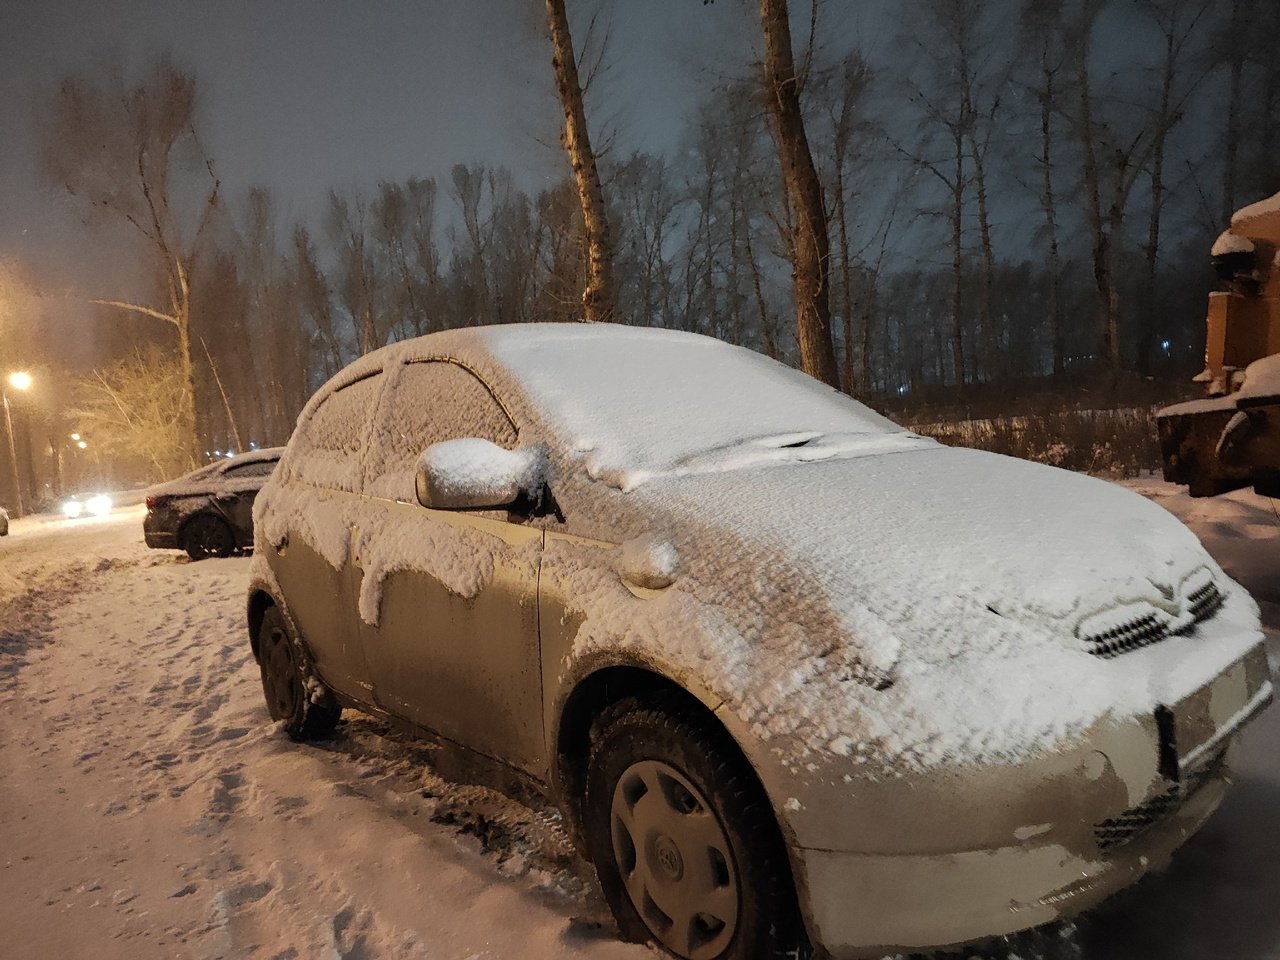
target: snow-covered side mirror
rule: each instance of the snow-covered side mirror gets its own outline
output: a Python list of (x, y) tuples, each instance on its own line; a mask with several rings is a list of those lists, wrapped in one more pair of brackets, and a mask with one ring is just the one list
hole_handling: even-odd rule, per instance
[(543, 486), (545, 457), (541, 449), (508, 450), (482, 438), (464, 438), (437, 443), (425, 449), (418, 462), (416, 481), (416, 498), (425, 507), (436, 509), (498, 509), (511, 506), (524, 497), (536, 500)]

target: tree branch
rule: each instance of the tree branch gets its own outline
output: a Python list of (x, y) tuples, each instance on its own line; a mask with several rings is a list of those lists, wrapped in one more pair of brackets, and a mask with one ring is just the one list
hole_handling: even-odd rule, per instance
[(177, 317), (148, 307), (124, 301), (103, 299), (94, 299), (89, 302), (96, 304), (116, 307), (128, 311), (144, 315), (171, 323), (176, 326), (180, 323)]

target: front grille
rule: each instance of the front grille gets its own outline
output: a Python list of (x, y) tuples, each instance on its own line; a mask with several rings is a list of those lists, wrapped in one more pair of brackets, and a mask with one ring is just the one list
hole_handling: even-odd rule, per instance
[(1221, 593), (1213, 582), (1209, 581), (1203, 586), (1192, 593), (1188, 597), (1189, 610), (1193, 617), (1193, 622), (1199, 622), (1214, 614), (1222, 606), (1224, 599)]
[(1224, 599), (1220, 591), (1211, 580), (1185, 597), (1185, 610), (1189, 617), (1176, 620), (1153, 611), (1142, 614), (1108, 629), (1082, 638), (1090, 654), (1106, 659), (1159, 642), (1176, 633), (1182, 632), (1212, 616), (1222, 606)]
[(1105, 659), (1109, 659), (1129, 651), (1158, 642), (1168, 636), (1168, 624), (1153, 614), (1147, 614), (1096, 635), (1084, 638), (1091, 654)]
[(1218, 773), (1224, 757), (1221, 753), (1188, 776), (1183, 782), (1175, 784), (1165, 792), (1149, 799), (1114, 818), (1101, 821), (1094, 826), (1095, 839), (1100, 849), (1106, 851), (1133, 841), (1168, 817)]

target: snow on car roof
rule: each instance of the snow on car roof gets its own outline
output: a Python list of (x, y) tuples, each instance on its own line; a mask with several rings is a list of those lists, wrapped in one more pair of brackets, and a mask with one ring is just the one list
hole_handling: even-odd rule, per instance
[(752, 351), (708, 337), (676, 331), (606, 325), (540, 325), (527, 336), (486, 335), (487, 345), (501, 364), (512, 372), (539, 413), (564, 432), (563, 439), (574, 452), (587, 455), (589, 473), (627, 490), (655, 473), (709, 472), (790, 457), (778, 451), (799, 448), (827, 436), (838, 436), (847, 448), (850, 439), (905, 435), (905, 430), (870, 409), (806, 375)]
[(285, 447), (271, 447), (247, 452), (228, 458), (221, 459), (175, 479), (157, 484), (148, 489), (148, 495), (188, 495), (233, 492), (246, 482), (252, 485), (265, 478), (247, 478), (239, 479), (226, 476), (228, 470), (245, 465), (279, 460), (284, 451)]
[[(529, 412), (552, 430), (571, 452), (585, 457), (590, 474), (626, 490), (655, 475), (711, 471), (761, 463), (846, 456), (874, 447), (876, 452), (927, 443), (856, 401), (802, 373), (745, 348), (688, 332), (607, 324), (535, 323), (470, 328), (443, 332), (385, 347), (353, 363), (322, 388), (303, 411), (303, 419), (329, 394), (396, 363), (431, 357), (460, 359), (475, 365), (501, 394), (519, 394)], [(783, 452), (806, 446), (804, 454)]]

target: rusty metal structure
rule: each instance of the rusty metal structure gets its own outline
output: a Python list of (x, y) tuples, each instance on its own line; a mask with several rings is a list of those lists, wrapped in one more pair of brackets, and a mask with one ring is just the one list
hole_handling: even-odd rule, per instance
[(1211, 255), (1222, 287), (1210, 294), (1206, 324), (1206, 369), (1195, 379), (1205, 384), (1207, 398), (1167, 407), (1156, 414), (1165, 480), (1188, 486), (1192, 497), (1212, 496), (1251, 485), (1261, 495), (1280, 497), (1280, 199), (1279, 195), (1236, 212), (1229, 229), (1218, 238)]

